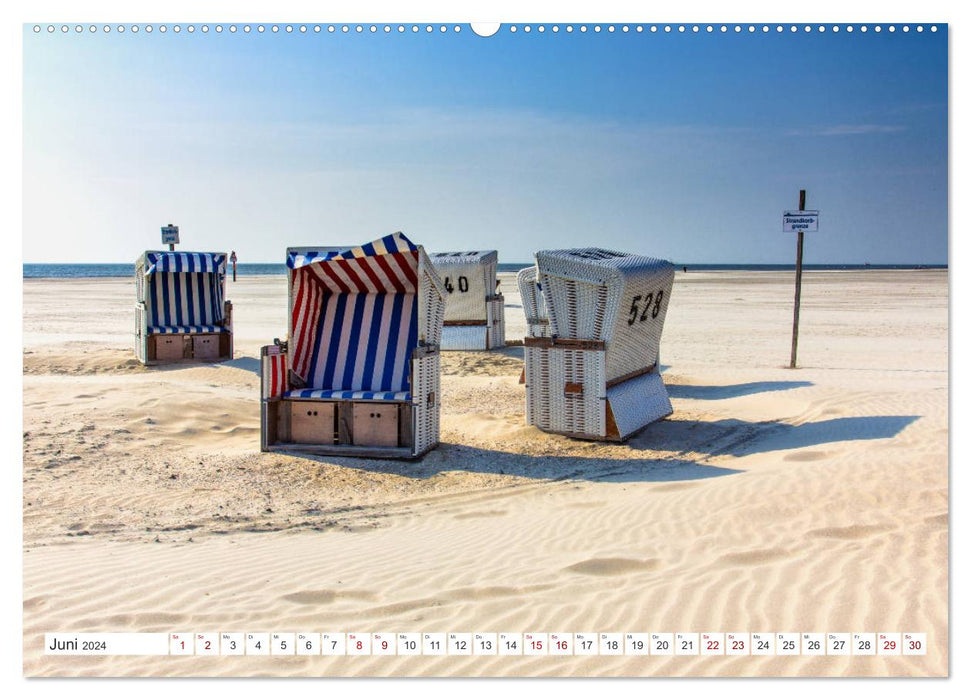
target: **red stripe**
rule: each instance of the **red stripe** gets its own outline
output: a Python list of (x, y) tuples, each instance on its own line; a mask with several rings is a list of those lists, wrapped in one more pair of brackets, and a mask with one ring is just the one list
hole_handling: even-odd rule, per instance
[[(293, 352), (295, 360), (295, 367), (299, 370), (302, 364), (300, 358), (303, 337), (306, 332), (306, 323), (304, 314), (307, 295), (312, 291), (306, 288), (307, 280), (307, 275), (305, 271), (301, 270), (295, 274), (295, 282), (298, 288), (298, 292), (292, 312)], [(301, 325), (301, 318), (305, 319)]]
[(366, 284), (360, 278), (354, 268), (359, 268), (360, 266), (357, 260), (352, 261), (346, 260), (336, 261), (340, 267), (357, 287), (354, 291), (365, 293), (369, 291)]
[(348, 293), (352, 291), (329, 264), (325, 263), (317, 266), (320, 272), (335, 283), (341, 292)]
[(386, 284), (377, 273), (373, 267), (375, 263), (373, 257), (369, 257), (360, 259), (361, 267), (373, 283), (376, 289), (380, 292), (386, 291)]
[(299, 279), (300, 287), (301, 306), (295, 308), (295, 322), (300, 319), (300, 325), (294, 329), (294, 343), (293, 354), (295, 371), (302, 375), (306, 375), (306, 365), (309, 360), (309, 350), (312, 346), (315, 327), (314, 322), (314, 311), (319, 304), (320, 290), (309, 274), (302, 274)]
[(316, 329), (316, 320), (319, 316), (319, 308), (321, 292), (319, 287), (307, 276), (304, 280), (304, 284), (308, 286), (301, 311), (302, 325), (300, 332), (295, 338), (296, 346), (294, 350), (295, 370), (304, 377), (307, 372), (307, 366), (310, 360)]
[(401, 270), (404, 277), (409, 283), (409, 292), (417, 292), (417, 254), (413, 253), (393, 253), (394, 262)]
[(274, 398), (278, 396), (278, 387), (277, 364), (277, 356), (270, 356), (270, 381), (269, 398)]
[(387, 256), (377, 256), (375, 259), (377, 263), (385, 273), (388, 278), (394, 286), (397, 291), (403, 293), (407, 291), (401, 283), (400, 279), (400, 273), (395, 271), (386, 259)]

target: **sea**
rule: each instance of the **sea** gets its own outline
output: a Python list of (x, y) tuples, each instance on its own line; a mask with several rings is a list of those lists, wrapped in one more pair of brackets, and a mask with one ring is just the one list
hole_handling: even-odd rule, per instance
[[(94, 263), (90, 264), (24, 263), (23, 268), (23, 278), (105, 278), (128, 277), (134, 275), (134, 265), (130, 263)], [(920, 269), (948, 269), (946, 264), (865, 264), (803, 264), (803, 270), (838, 271), (836, 270), (897, 270)], [(689, 271), (794, 271), (794, 264), (721, 264), (699, 263), (673, 263), (679, 268), (685, 268)], [(237, 276), (284, 275), (287, 269), (283, 263), (239, 263), (237, 267)], [(497, 271), (515, 273), (533, 263), (499, 263)]]

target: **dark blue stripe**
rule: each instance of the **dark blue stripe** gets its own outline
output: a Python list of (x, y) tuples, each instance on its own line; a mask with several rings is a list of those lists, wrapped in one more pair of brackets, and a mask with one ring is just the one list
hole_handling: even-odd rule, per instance
[(352, 323), (350, 331), (348, 354), (345, 364), (342, 382), (342, 386), (349, 389), (353, 388), (353, 383), (354, 375), (358, 359), (358, 352), (360, 336), (366, 299), (364, 295), (354, 294), (356, 302), (352, 318)]
[(183, 298), (182, 289), (182, 283), (183, 279), (176, 273), (171, 273), (174, 285), (175, 299), (175, 323), (179, 325), (191, 323), (191, 313), (189, 314), (190, 318), (183, 318), (182, 305)]
[(398, 336), (399, 336), (403, 301), (403, 296), (398, 293), (392, 296), (392, 311), (385, 363), (383, 370), (383, 374), (381, 388), (392, 388), (394, 365), (396, 357)]
[(372, 243), (368, 243), (363, 246), (361, 246), (363, 251), (368, 257), (375, 256), (376, 252), (374, 247)]
[[(205, 303), (205, 274), (198, 274), (195, 279), (196, 285), (195, 293), (197, 296), (201, 317), (194, 320), (198, 323), (211, 323), (214, 317), (206, 317), (206, 312), (204, 307)], [(190, 315), (193, 315), (191, 302), (194, 301), (190, 292)], [(186, 285), (191, 289), (192, 285)]]
[(383, 294), (374, 295), (374, 302), (364, 365), (362, 385), (362, 389), (375, 389), (376, 379), (374, 375), (374, 370), (377, 354), (377, 345), (379, 338), (381, 324), (384, 313), (384, 305), (387, 295)]
[(213, 273), (208, 275), (210, 287), (210, 299), (209, 318), (214, 322), (222, 319), (221, 296), (221, 281), (218, 274)]
[[(334, 376), (341, 338), (341, 331), (347, 303), (347, 294), (338, 294), (331, 337), (327, 339), (328, 345), (327, 359), (322, 382), (322, 388), (334, 388)], [(318, 335), (323, 334), (319, 331)]]
[(171, 319), (169, 297), (169, 292), (168, 275), (171, 273), (163, 273), (159, 275), (162, 292), (162, 303), (163, 325), (174, 325)]
[(401, 386), (403, 390), (410, 390), (410, 360), (412, 349), (417, 346), (418, 316), (418, 300), (416, 295), (413, 299), (411, 313), (411, 317), (409, 321), (408, 338), (408, 342), (406, 350), (406, 356), (403, 368), (403, 374)]

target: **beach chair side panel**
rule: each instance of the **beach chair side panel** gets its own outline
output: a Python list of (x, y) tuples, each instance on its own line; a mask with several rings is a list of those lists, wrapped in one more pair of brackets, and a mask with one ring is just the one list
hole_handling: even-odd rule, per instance
[(486, 349), (492, 349), (505, 347), (504, 298), (501, 294), (490, 297), (487, 301), (487, 323), (488, 335)]
[(412, 363), (412, 388), (414, 419), (414, 456), (420, 456), (436, 446), (440, 439), (440, 405), (441, 399), (440, 376), (440, 354), (436, 351), (424, 353), (418, 351)]
[(542, 297), (542, 293), (538, 285), (538, 273), (535, 266), (531, 266), (520, 271), (517, 276), (517, 280), (527, 325), (527, 336), (532, 337), (548, 337), (550, 333), (545, 305)]
[(673, 267), (664, 267), (628, 280), (619, 294), (618, 314), (612, 320), (612, 327), (608, 342), (607, 365), (607, 380), (611, 381), (622, 377), (629, 376), (653, 367), (657, 368), (661, 338), (674, 280)]
[(276, 344), (261, 348), (260, 370), (261, 394), (261, 451), (267, 451), (269, 447), (280, 440), (279, 430), (282, 422), (286, 428), (285, 422), (289, 420), (288, 412), (280, 408), (286, 403), (280, 400), (289, 388), (287, 354)]
[(545, 430), (580, 437), (604, 437), (607, 432), (605, 362), (603, 350), (585, 350), (550, 347), (526, 346), (526, 357), (527, 422)]

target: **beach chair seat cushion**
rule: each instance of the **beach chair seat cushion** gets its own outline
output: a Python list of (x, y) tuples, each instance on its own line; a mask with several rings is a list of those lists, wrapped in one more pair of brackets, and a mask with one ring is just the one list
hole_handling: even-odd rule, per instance
[(412, 397), (410, 391), (382, 391), (311, 389), (294, 389), (284, 393), (284, 398), (327, 399), (390, 401), (410, 401)]
[(228, 328), (216, 325), (185, 325), (181, 326), (148, 326), (148, 334), (176, 334), (199, 333), (206, 333), (229, 332)]

